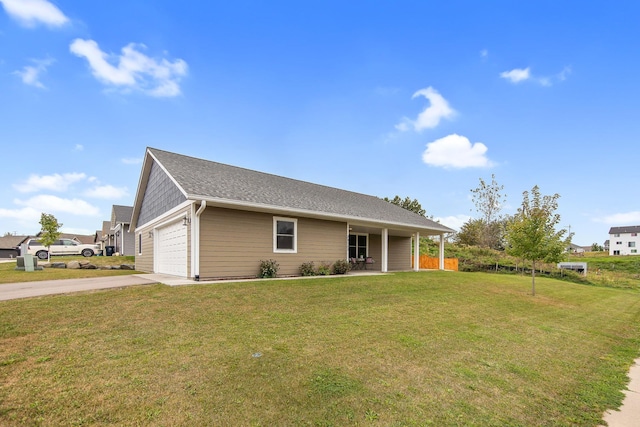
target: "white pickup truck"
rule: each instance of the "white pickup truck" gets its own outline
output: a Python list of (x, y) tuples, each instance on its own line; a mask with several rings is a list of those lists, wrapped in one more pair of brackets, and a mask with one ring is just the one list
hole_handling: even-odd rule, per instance
[[(58, 239), (49, 248), (52, 255), (81, 255), (85, 257), (90, 257), (99, 252), (101, 246), (93, 244), (82, 244), (70, 239)], [(39, 259), (44, 260), (48, 258), (48, 252), (46, 247), (42, 245), (42, 243), (36, 239), (30, 239), (27, 243), (27, 253), (38, 257)]]

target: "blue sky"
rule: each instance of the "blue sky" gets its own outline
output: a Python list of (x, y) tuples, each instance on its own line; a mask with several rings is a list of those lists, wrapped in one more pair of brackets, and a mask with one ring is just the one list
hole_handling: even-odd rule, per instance
[(640, 57), (640, 4), (634, 1), (446, 1), (190, 1), (96, 1), (0, 0), (0, 140), (4, 155), (0, 193), (0, 233), (36, 234), (41, 211), (56, 215), (66, 233), (91, 234), (110, 218), (112, 204), (132, 205), (138, 183), (142, 157), (147, 146), (377, 196), (417, 198), (429, 214), (455, 230), (476, 213), (470, 195), (481, 178), (490, 183), (492, 173), (508, 198), (502, 213), (513, 214), (522, 201), (522, 192), (538, 184), (543, 194), (559, 193), (560, 226), (571, 229), (576, 244), (603, 243), (611, 226), (640, 224), (639, 169)]

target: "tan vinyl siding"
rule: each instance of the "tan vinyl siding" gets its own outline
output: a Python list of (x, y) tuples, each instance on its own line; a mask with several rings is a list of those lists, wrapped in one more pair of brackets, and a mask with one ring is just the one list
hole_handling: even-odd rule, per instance
[(146, 272), (153, 272), (153, 237), (149, 237), (149, 232), (153, 228), (145, 228), (139, 232), (142, 237), (142, 251), (140, 254), (140, 249), (138, 245), (139, 241), (136, 236), (136, 245), (135, 260), (136, 270)]
[(274, 259), (279, 263), (278, 276), (298, 275), (301, 263), (311, 261), (318, 263), (324, 261), (331, 263), (339, 259), (345, 259), (347, 242), (346, 223), (284, 216), (279, 217), (297, 219), (297, 253), (273, 253), (273, 214), (215, 208), (207, 208), (201, 217), (200, 256), (200, 275), (202, 279), (232, 277), (256, 277), (259, 271), (260, 260)]
[(368, 270), (381, 271), (382, 251), (382, 240), (381, 235), (377, 234), (369, 234), (368, 251), (368, 256), (374, 259), (374, 265), (366, 265)]
[[(389, 236), (388, 245), (388, 256), (387, 271), (402, 271), (411, 269), (411, 238), (407, 237)], [(375, 262), (373, 265), (367, 265), (367, 270), (381, 271), (382, 265), (382, 238), (380, 234), (369, 234), (368, 256), (372, 257)]]
[(411, 237), (402, 237), (390, 236), (389, 239), (388, 271), (398, 271), (411, 270), (411, 252), (412, 250), (411, 245), (412, 241)]

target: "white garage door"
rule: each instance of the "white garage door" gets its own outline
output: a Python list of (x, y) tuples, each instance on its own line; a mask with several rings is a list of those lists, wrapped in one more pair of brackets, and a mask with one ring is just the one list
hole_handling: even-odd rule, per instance
[(157, 237), (158, 243), (156, 259), (156, 272), (184, 277), (187, 277), (187, 227), (181, 222), (177, 222), (157, 230)]

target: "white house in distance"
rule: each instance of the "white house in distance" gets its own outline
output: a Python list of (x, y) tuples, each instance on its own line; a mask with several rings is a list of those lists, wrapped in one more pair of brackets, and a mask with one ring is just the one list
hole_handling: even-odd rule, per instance
[(636, 226), (631, 226), (611, 227), (609, 233), (610, 237), (609, 252), (610, 255), (639, 255), (638, 249), (640, 246), (640, 225)]

